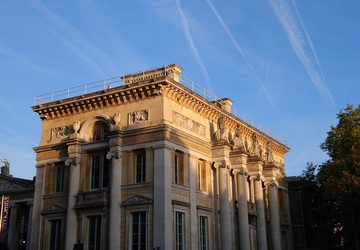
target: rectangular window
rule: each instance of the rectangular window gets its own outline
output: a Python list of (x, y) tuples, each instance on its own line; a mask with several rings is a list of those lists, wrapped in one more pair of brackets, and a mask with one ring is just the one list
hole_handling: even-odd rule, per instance
[(184, 250), (185, 248), (185, 214), (180, 212), (176, 212), (175, 215), (175, 249), (178, 250)]
[(182, 185), (184, 185), (184, 170), (183, 163), (181, 158), (181, 154), (177, 153), (176, 152), (174, 159), (174, 183)]
[(198, 163), (197, 172), (197, 179), (198, 185), (197, 185), (199, 190), (203, 190), (205, 191), (207, 190), (206, 185), (207, 185), (206, 178), (206, 165), (204, 161)]
[(88, 235), (88, 249), (91, 250), (100, 250), (101, 243), (100, 245), (101, 239), (101, 216), (99, 215), (95, 216), (92, 216), (88, 217), (89, 226)]
[(56, 193), (63, 192), (64, 190), (64, 173), (65, 167), (63, 166), (57, 166), (56, 169)]
[(208, 250), (208, 218), (203, 216), (200, 216), (199, 227), (199, 234), (200, 246), (200, 250)]
[(145, 210), (140, 212), (136, 212), (132, 213), (131, 243), (131, 249), (134, 250), (145, 250), (146, 248), (146, 214)]
[(146, 158), (145, 155), (145, 151), (140, 151), (135, 153), (135, 171), (136, 183), (141, 183), (146, 181), (146, 166), (145, 162)]
[(61, 238), (61, 219), (50, 220), (51, 229), (50, 227), (50, 243), (49, 250), (60, 250)]
[(105, 188), (109, 187), (109, 161), (104, 154), (100, 154), (91, 157), (91, 189), (94, 189)]

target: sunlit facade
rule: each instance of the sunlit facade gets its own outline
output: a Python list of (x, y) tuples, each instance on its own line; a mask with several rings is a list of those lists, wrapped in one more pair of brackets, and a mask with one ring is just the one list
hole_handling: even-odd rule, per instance
[(86, 249), (202, 249), (292, 249), (292, 244), (287, 185), (285, 178), (284, 155), (290, 150), (286, 145), (232, 114), (231, 99), (210, 100), (194, 88), (195, 84), (186, 85), (178, 64), (159, 68), (121, 77), (122, 84), (118, 86), (104, 81), (104, 89), (93, 91), (85, 86), (86, 92), (58, 99), (39, 101), (32, 108), (42, 119), (41, 142), (36, 148), (36, 179), (31, 240), (32, 249), (73, 249), (74, 244), (80, 244)]

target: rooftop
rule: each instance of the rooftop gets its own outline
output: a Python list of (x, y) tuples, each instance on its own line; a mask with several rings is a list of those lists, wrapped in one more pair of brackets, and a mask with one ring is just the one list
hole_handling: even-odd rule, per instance
[[(57, 91), (40, 95), (34, 97), (34, 106), (39, 105), (64, 99), (83, 95), (91, 93), (125, 85), (125, 80), (127, 80), (133, 76), (143, 75), (144, 80), (149, 71), (157, 70), (160, 68), (165, 68), (170, 66), (165, 64), (165, 66), (141, 71), (133, 73), (128, 75), (115, 77), (102, 80), (77, 86), (70, 88)], [(288, 142), (284, 138), (255, 120), (246, 114), (242, 112), (237, 108), (231, 107), (230, 113), (246, 123), (257, 129), (263, 133), (269, 136), (287, 146), (288, 146)], [(218, 97), (180, 73), (179, 78), (179, 83), (186, 87), (200, 96), (211, 102), (215, 102), (223, 99)]]

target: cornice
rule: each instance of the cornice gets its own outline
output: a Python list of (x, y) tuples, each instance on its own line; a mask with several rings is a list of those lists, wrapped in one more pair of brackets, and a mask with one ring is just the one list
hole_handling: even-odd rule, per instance
[(164, 79), (157, 82), (128, 85), (121, 86), (75, 97), (38, 105), (32, 107), (33, 111), (38, 113), (41, 119), (45, 120), (63, 117), (85, 112), (95, 110), (99, 108), (115, 106), (131, 102), (134, 102), (158, 95), (162, 93), (162, 84), (167, 84), (167, 81)]

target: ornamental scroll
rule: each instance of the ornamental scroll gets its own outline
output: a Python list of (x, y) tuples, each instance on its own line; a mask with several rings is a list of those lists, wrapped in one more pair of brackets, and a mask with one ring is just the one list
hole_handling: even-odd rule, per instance
[(177, 112), (173, 111), (173, 123), (174, 123), (189, 130), (199, 134), (200, 135), (205, 136), (205, 126), (201, 125), (201, 124), (196, 122), (191, 119), (184, 116)]

